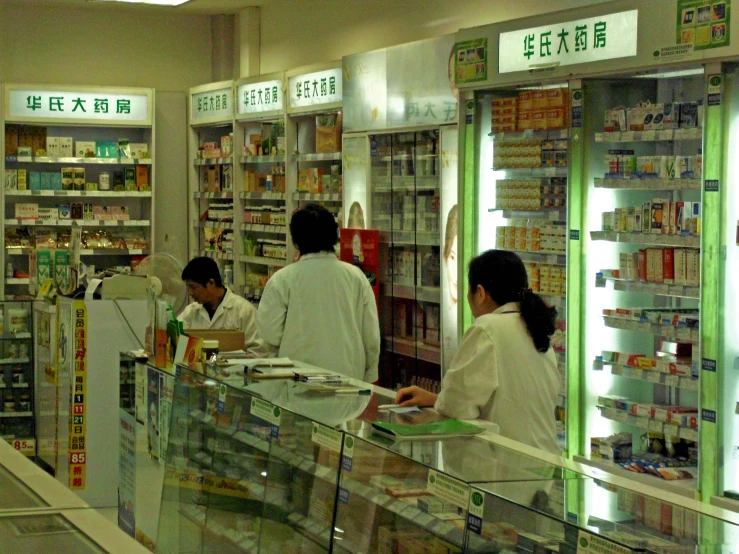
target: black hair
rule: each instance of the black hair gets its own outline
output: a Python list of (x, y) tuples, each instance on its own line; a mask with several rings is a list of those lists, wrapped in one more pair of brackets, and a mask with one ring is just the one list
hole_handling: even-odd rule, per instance
[(316, 204), (308, 204), (293, 213), (290, 222), (290, 231), (293, 243), (301, 255), (322, 252), (333, 252), (335, 245), (339, 242), (338, 225), (332, 214), (323, 206)]
[(212, 279), (217, 287), (222, 288), (223, 284), (219, 268), (217, 264), (213, 259), (206, 257), (195, 257), (186, 266), (182, 272), (181, 277), (183, 281), (192, 281), (204, 286)]
[(554, 333), (557, 310), (547, 305), (540, 296), (530, 290), (525, 267), (519, 256), (511, 252), (499, 250), (489, 250), (476, 257), (470, 262), (468, 272), (469, 290), (474, 292), (480, 284), (498, 306), (513, 302), (519, 302), (521, 316), (538, 352), (546, 352), (550, 346), (550, 338)]

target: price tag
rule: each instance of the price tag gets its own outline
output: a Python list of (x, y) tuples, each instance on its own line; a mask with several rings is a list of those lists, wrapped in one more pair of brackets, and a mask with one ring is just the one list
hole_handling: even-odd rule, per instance
[(673, 437), (678, 436), (679, 432), (679, 428), (677, 425), (673, 424), (665, 424), (663, 430), (664, 434), (667, 436)]
[(118, 224), (119, 222), (115, 220), (106, 220), (103, 222), (104, 226), (118, 226)]
[(632, 549), (622, 546), (607, 539), (582, 531), (578, 531), (577, 554), (631, 554), (634, 552)]
[(656, 137), (656, 131), (654, 130), (650, 130), (642, 132), (641, 140), (646, 141), (654, 141)]
[(637, 417), (636, 420), (636, 426), (639, 428), (644, 429), (648, 429), (649, 427), (650, 422), (650, 418), (644, 417)]
[(680, 379), (678, 376), (674, 375), (666, 375), (664, 380), (664, 384), (671, 387), (678, 387), (680, 384)]
[(350, 472), (352, 470), (353, 460), (354, 438), (348, 435), (345, 435), (342, 456), (341, 465), (343, 470)]
[(616, 410), (615, 413), (615, 420), (622, 423), (627, 423), (629, 414), (626, 412), (618, 410)]
[(467, 529), (479, 535), (482, 530), (484, 506), (484, 495), (482, 492), (475, 490), (470, 495), (469, 509), (468, 514), (467, 525)]
[(338, 453), (341, 451), (342, 440), (342, 436), (341, 432), (326, 426), (314, 422), (313, 427), (311, 440), (314, 443)]
[(663, 426), (664, 428), (663, 422), (655, 420), (656, 419), (649, 419), (648, 430), (651, 432), (662, 433), (663, 431)]
[(36, 443), (35, 439), (12, 439), (8, 440), (9, 444), (16, 450), (22, 454), (26, 456), (34, 456), (36, 452)]
[(670, 129), (666, 130), (660, 130), (657, 135), (658, 140), (672, 140), (674, 135), (674, 131)]
[(661, 380), (661, 374), (655, 371), (647, 371), (647, 375), (646, 380), (653, 383), (659, 383)]
[(644, 372), (642, 369), (634, 368), (629, 368), (629, 376), (635, 379), (643, 379), (644, 377)]
[(553, 265), (557, 264), (558, 261), (558, 257), (555, 255), (548, 255), (547, 258), (547, 263)]
[(433, 495), (464, 509), (468, 508), (469, 500), (469, 485), (461, 481), (434, 470), (429, 470), (427, 481), (427, 491)]

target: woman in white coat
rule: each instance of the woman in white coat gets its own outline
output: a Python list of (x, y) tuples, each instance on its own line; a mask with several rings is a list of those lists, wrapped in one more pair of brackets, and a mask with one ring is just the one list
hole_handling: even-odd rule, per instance
[(398, 390), (396, 402), (403, 406), (434, 406), (442, 415), (463, 419), (484, 419), (498, 424), (501, 435), (555, 454), (560, 454), (556, 439), (555, 410), (560, 381), (556, 358), (549, 342), (555, 328), (556, 311), (529, 289), (525, 267), (517, 254), (491, 249), (470, 261), (468, 273), (469, 288), (468, 301), (476, 321), (465, 334), (459, 349), (445, 375), (439, 396), (414, 386)]

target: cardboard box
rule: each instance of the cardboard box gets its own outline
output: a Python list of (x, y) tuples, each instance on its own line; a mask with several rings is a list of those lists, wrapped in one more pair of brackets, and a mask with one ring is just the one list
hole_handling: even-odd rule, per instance
[(38, 203), (19, 203), (15, 205), (15, 219), (22, 220), (38, 220)]
[(126, 191), (137, 191), (138, 189), (136, 182), (136, 167), (125, 167), (124, 170), (124, 185)]
[(59, 157), (74, 157), (73, 138), (71, 137), (59, 137)]
[(669, 204), (669, 200), (655, 199), (651, 203), (651, 221), (650, 225), (651, 233), (662, 234), (665, 221), (665, 205)]
[(662, 248), (662, 260), (663, 278), (663, 282), (669, 284), (673, 284), (675, 279), (674, 262), (674, 258), (675, 248)]
[(673, 263), (674, 273), (674, 284), (683, 286), (687, 285), (687, 280), (686, 249), (674, 249)]
[(92, 158), (96, 156), (96, 143), (93, 141), (77, 141), (75, 147), (75, 152), (77, 157), (82, 158)]
[(647, 276), (647, 249), (640, 249), (637, 254), (638, 258), (638, 279), (643, 282), (648, 281)]
[(328, 153), (341, 152), (342, 146), (342, 113), (331, 114), (316, 116), (316, 153)]
[(538, 90), (531, 93), (532, 97), (532, 110), (543, 110), (547, 108), (547, 99), (545, 91)]
[(37, 283), (40, 285), (47, 279), (53, 279), (54, 272), (53, 265), (53, 251), (49, 250), (34, 250), (30, 256), (35, 257), (35, 264), (36, 270), (35, 274)]
[(54, 220), (58, 219), (59, 211), (57, 207), (53, 208), (38, 208), (38, 220)]
[(532, 128), (535, 130), (545, 130), (547, 127), (547, 119), (545, 110), (536, 110), (531, 112), (531, 116)]
[(565, 128), (567, 121), (566, 114), (566, 110), (563, 108), (551, 108), (546, 111), (546, 125), (548, 129), (552, 129)]
[(28, 188), (27, 173), (27, 169), (17, 169), (17, 190), (27, 190)]
[(135, 184), (139, 191), (146, 191), (150, 190), (149, 177), (149, 170), (148, 166), (144, 165), (137, 165), (135, 168)]
[(17, 190), (17, 186), (18, 174), (17, 170), (13, 169), (5, 169), (4, 178), (5, 176), (4, 186), (5, 190)]
[(46, 150), (47, 156), (52, 157), (60, 157), (60, 148), (59, 137), (46, 137)]
[(546, 103), (548, 108), (563, 108), (563, 109), (567, 107), (567, 101), (568, 89), (564, 88), (559, 88), (555, 89), (545, 90)]
[(686, 249), (686, 281), (688, 286), (700, 286), (700, 254), (698, 250), (690, 249)]
[(5, 126), (5, 156), (17, 156), (19, 133), (19, 126), (9, 124)]
[(78, 191), (82, 191), (85, 189), (86, 177), (86, 173), (85, 168), (76, 167), (78, 168), (73, 168), (73, 190)]
[(493, 107), (500, 106), (514, 106), (518, 105), (519, 101), (519, 97), (506, 97), (502, 98), (496, 98), (492, 99), (491, 103)]
[(147, 143), (130, 143), (129, 146), (131, 153), (131, 158), (142, 159), (146, 159), (151, 157), (149, 151), (149, 147)]
[(244, 348), (244, 333), (240, 330), (222, 330), (200, 329), (184, 329), (185, 334), (207, 340), (219, 340), (219, 352), (227, 352), (239, 350)]
[(62, 190), (66, 190), (69, 191), (74, 190), (74, 168), (62, 168), (61, 172)]
[(56, 250), (54, 253), (54, 264), (53, 262), (54, 279), (57, 286), (61, 291), (65, 291), (69, 289), (70, 278), (69, 263), (69, 253), (65, 250)]

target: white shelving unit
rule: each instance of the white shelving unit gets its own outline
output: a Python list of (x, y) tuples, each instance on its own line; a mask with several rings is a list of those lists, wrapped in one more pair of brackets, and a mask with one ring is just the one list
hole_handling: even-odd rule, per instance
[[(88, 236), (99, 242), (146, 244), (148, 248), (137, 251), (126, 249), (95, 249), (95, 267), (130, 265), (132, 257), (151, 248), (154, 234), (155, 140), (154, 117), (154, 90), (142, 88), (26, 85), (6, 84), (4, 88), (4, 107), (2, 124), (5, 140), (0, 161), (4, 175), (2, 224), (5, 247), (0, 255), (4, 269), (0, 278), (0, 291), (7, 297), (27, 295), (35, 278), (28, 279), (30, 263), (26, 258), (35, 246), (46, 251), (46, 244), (65, 250), (70, 235), (64, 231), (72, 228), (72, 220), (53, 217), (60, 207), (70, 216), (74, 205), (91, 206), (96, 212), (88, 218), (75, 220), (83, 229), (83, 257), (91, 254), (85, 247)], [(23, 205), (35, 205), (40, 213), (37, 218), (19, 220), (16, 208)], [(62, 178), (63, 169), (80, 168), (76, 183)], [(105, 175), (109, 178), (109, 190), (101, 190)], [(81, 156), (83, 148), (95, 157)], [(35, 242), (42, 235), (52, 240)], [(12, 264), (14, 275), (9, 273), (7, 264)], [(101, 209), (111, 210), (111, 215), (104, 215)], [(69, 148), (69, 155), (64, 155), (62, 148)]]
[[(225, 263), (233, 260), (234, 253), (232, 249), (235, 244), (233, 212), (236, 167), (234, 163), (233, 119), (234, 107), (234, 81), (224, 81), (190, 88), (188, 116), (189, 124), (188, 157), (190, 161), (188, 173), (190, 203), (189, 204), (190, 235), (189, 246), (191, 258), (200, 255), (217, 259), (225, 279)], [(217, 149), (205, 147), (217, 144)], [(218, 205), (221, 209), (215, 214)]]

